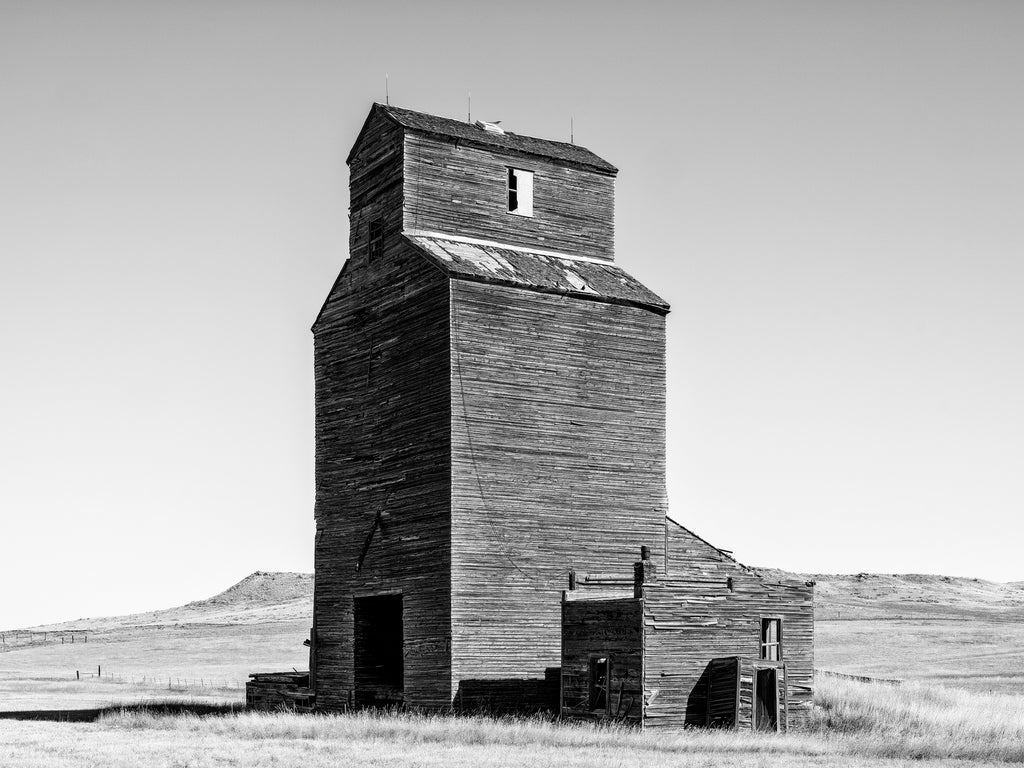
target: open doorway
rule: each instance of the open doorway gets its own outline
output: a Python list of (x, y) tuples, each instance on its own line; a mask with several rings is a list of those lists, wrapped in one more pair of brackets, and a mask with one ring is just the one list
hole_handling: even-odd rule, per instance
[(762, 668), (756, 670), (754, 698), (754, 730), (765, 731), (778, 731), (778, 685), (777, 668)]
[(404, 698), (403, 631), (402, 595), (392, 594), (368, 597), (357, 597), (354, 601), (354, 667), (355, 703), (360, 706), (388, 706), (402, 703)]

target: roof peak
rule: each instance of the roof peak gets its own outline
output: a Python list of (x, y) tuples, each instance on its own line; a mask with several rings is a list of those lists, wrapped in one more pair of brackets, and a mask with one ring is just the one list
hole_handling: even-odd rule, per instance
[(547, 158), (557, 161), (588, 168), (604, 174), (616, 175), (617, 168), (586, 148), (576, 144), (534, 137), (515, 133), (504, 128), (499, 132), (469, 122), (374, 102), (371, 112), (379, 111), (405, 129), (423, 133), (442, 136), (483, 146), (499, 148)]

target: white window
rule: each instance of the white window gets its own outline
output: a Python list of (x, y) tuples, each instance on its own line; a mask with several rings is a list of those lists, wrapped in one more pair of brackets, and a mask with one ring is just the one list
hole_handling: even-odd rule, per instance
[(773, 661), (780, 661), (782, 658), (782, 622), (781, 618), (761, 618), (761, 659)]
[(508, 168), (508, 212), (516, 215), (533, 217), (533, 172), (514, 168)]

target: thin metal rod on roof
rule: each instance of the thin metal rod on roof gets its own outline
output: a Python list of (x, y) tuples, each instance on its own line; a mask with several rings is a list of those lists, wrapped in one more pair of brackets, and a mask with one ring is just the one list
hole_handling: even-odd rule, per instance
[(388, 73), (385, 73), (385, 95), (386, 105), (390, 105), (389, 98), (389, 77)]
[(467, 92), (467, 122), (472, 123), (471, 110), (471, 92)]
[(574, 119), (571, 115), (570, 120), (570, 143), (574, 145)]

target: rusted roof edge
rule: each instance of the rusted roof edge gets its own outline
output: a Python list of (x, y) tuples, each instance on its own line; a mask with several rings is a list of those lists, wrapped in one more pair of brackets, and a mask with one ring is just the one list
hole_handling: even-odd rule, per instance
[(495, 277), (489, 277), (457, 270), (439, 260), (416, 242), (414, 237), (403, 233), (403, 239), (425, 259), (439, 268), (451, 279), (510, 287), (550, 295), (558, 295), (616, 305), (638, 307), (666, 317), (671, 308), (666, 304), (649, 302), (619, 297), (614, 297), (569, 289), (557, 288)]
[(544, 294), (568, 296), (602, 303), (636, 307), (648, 310), (663, 316), (667, 315), (670, 310), (664, 306), (645, 302), (566, 289), (561, 289), (497, 278), (490, 278), (474, 274), (456, 272), (449, 269), (448, 274), (454, 280), (500, 285)]

